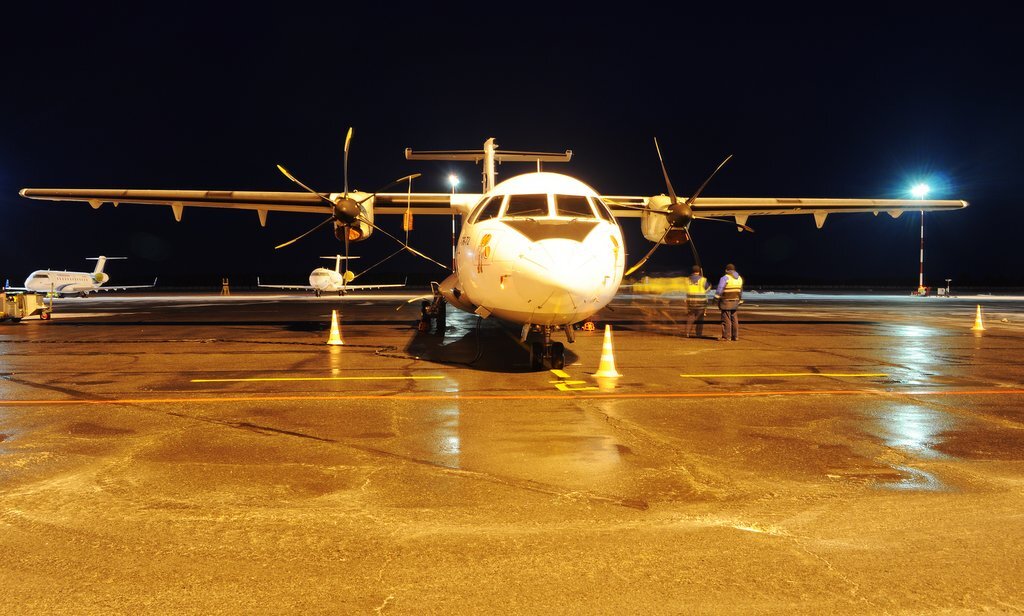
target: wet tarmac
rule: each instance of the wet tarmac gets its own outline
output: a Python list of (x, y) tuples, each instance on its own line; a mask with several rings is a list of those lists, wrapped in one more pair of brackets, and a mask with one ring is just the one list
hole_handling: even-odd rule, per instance
[[(263, 295), (118, 296), (58, 300), (53, 320), (0, 324), (0, 581), (10, 613), (302, 613), (361, 614), (522, 613), (1015, 613), (1024, 611), (1024, 300), (1020, 299), (747, 294), (738, 342), (718, 342), (717, 311), (710, 310), (704, 338), (683, 337), (684, 309), (678, 297), (621, 295), (567, 350), (564, 371), (533, 370), (513, 328), (451, 312), (444, 333), (415, 331), (419, 306), (405, 295), (326, 297)], [(598, 378), (606, 325), (610, 325), (618, 378)], [(332, 310), (339, 310), (342, 346), (326, 346)], [(986, 332), (971, 332), (980, 303)]]

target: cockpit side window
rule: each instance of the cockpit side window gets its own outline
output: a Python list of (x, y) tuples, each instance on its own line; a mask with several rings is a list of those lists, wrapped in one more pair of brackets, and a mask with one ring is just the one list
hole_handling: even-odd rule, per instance
[(606, 204), (604, 204), (602, 200), (595, 196), (591, 197), (591, 198), (598, 212), (600, 217), (608, 221), (613, 221), (614, 219), (611, 213)]
[(476, 209), (470, 224), (479, 222), (497, 217), (501, 207), (504, 195), (491, 196), (486, 202), (476, 208)]
[(515, 194), (509, 196), (508, 204), (503, 217), (517, 217), (548, 216), (548, 194)]
[(571, 195), (555, 195), (556, 215), (578, 218), (594, 218), (594, 214), (588, 201), (585, 196)]

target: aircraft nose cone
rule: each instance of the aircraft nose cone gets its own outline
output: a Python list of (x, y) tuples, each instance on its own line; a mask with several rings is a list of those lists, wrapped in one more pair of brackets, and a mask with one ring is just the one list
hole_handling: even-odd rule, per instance
[(519, 283), (532, 295), (537, 295), (538, 302), (544, 300), (540, 295), (562, 291), (575, 295), (591, 294), (599, 284), (604, 273), (592, 266), (593, 256), (583, 249), (580, 242), (561, 239), (549, 239), (533, 243), (519, 258)]

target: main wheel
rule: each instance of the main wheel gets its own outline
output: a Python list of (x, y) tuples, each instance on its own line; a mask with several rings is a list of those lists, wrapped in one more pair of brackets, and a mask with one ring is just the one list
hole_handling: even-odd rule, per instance
[(564, 368), (565, 363), (564, 358), (564, 344), (556, 342), (551, 345), (551, 369), (556, 369), (560, 370)]
[(446, 328), (446, 308), (447, 302), (442, 299), (437, 302), (435, 307), (436, 333), (441, 335), (445, 334)]
[(544, 365), (543, 347), (542, 343), (535, 342), (531, 344), (531, 368), (536, 369), (543, 369)]

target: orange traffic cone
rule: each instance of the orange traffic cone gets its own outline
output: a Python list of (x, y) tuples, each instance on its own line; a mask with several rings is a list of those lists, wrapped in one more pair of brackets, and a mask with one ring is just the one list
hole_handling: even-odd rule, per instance
[(330, 334), (327, 343), (329, 345), (343, 345), (344, 343), (341, 337), (340, 332), (337, 310), (332, 310), (332, 320)]
[(982, 321), (981, 309), (979, 304), (977, 308), (975, 323), (971, 329), (973, 331), (986, 331)]
[(596, 377), (618, 377), (622, 376), (616, 369), (614, 361), (610, 325), (606, 323), (605, 333), (599, 367), (598, 371), (593, 375)]

